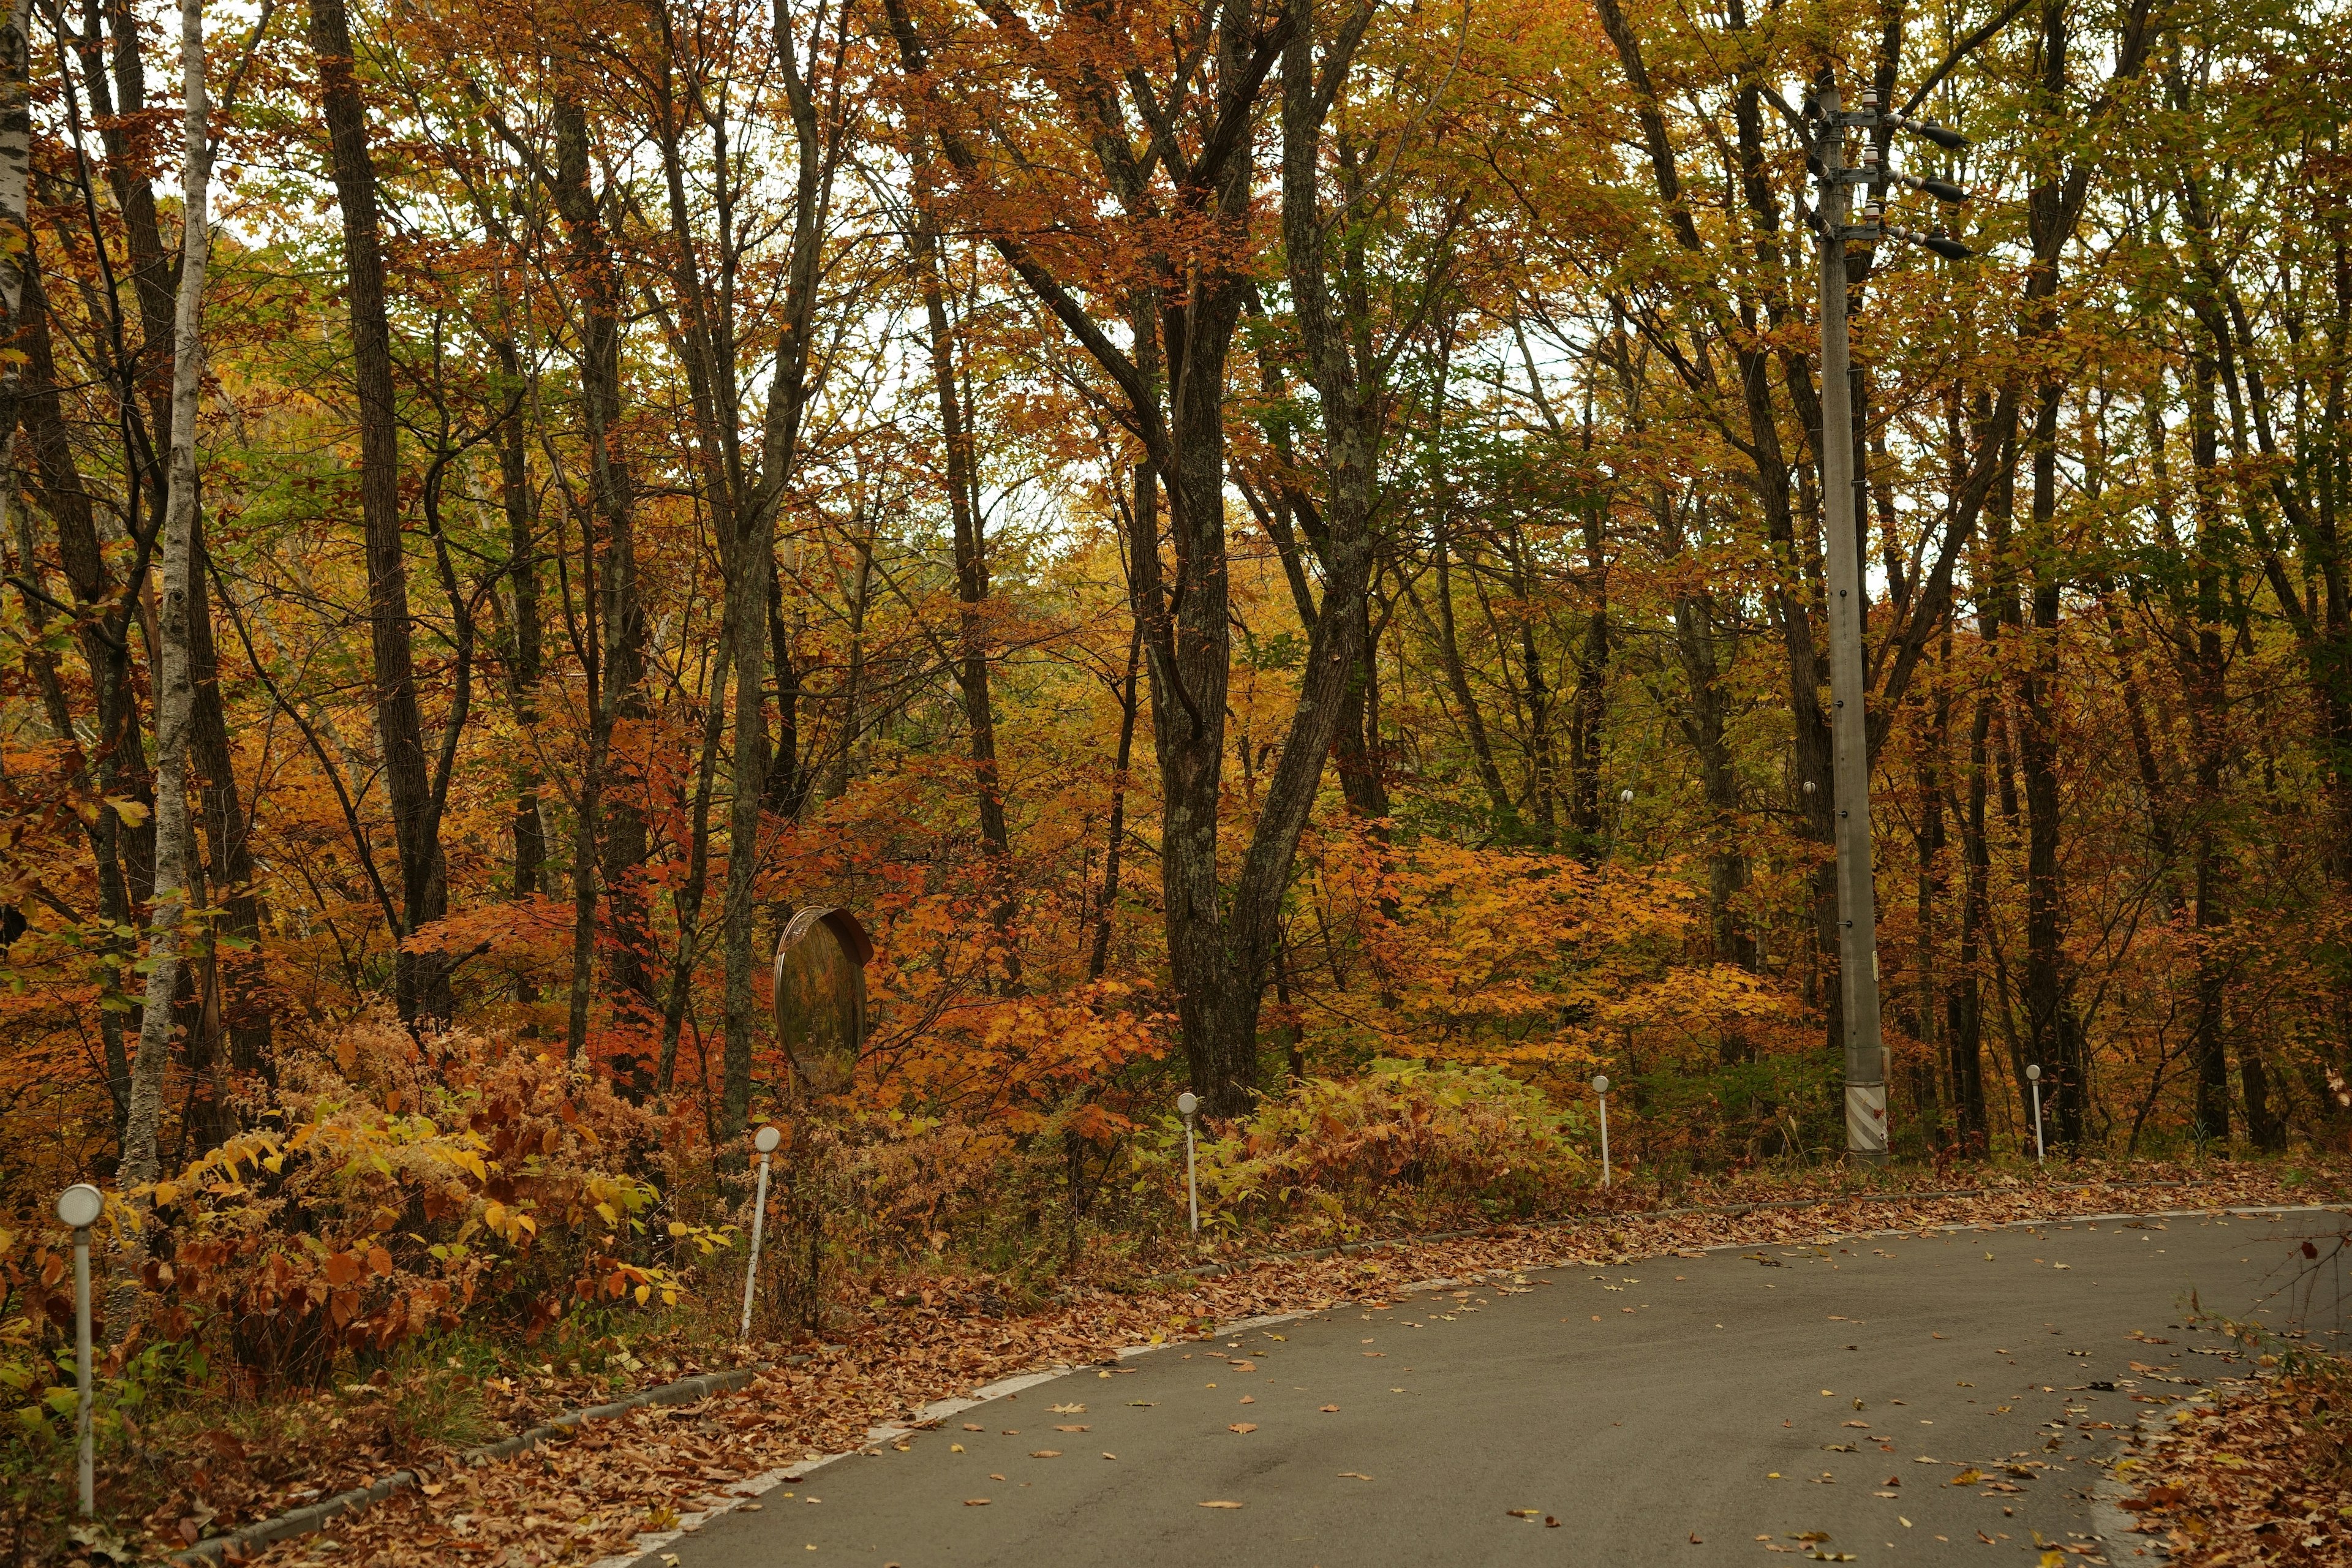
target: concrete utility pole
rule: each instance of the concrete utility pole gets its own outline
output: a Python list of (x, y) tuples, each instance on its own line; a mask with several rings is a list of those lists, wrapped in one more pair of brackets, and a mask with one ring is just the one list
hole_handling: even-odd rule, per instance
[(1864, 476), (1855, 472), (1847, 305), (1848, 185), (1851, 178), (1872, 171), (1844, 167), (1845, 117), (1834, 80), (1815, 95), (1823, 123), (1816, 152), (1821, 172), (1819, 286), (1822, 342), (1822, 472), (1832, 697), (1832, 765), (1848, 1155), (1873, 1163), (1885, 1159), (1887, 1145), (1885, 1073), (1877, 979), (1864, 658), (1864, 619), (1859, 531)]
[[(1822, 481), (1832, 698), (1832, 772), (1848, 1156), (1860, 1163), (1883, 1163), (1887, 1154), (1886, 1079), (1878, 976), (1865, 710), (1864, 547), (1867, 477), (1855, 464), (1854, 381), (1849, 344), (1847, 245), (1874, 245), (1882, 237), (1879, 193), (1889, 178), (1874, 144), (1865, 140), (1857, 167), (1846, 167), (1843, 144), (1848, 128), (1868, 132), (1883, 124), (1915, 131), (1947, 147), (1964, 146), (1965, 139), (1937, 125), (1879, 114), (1874, 92), (1864, 92), (1859, 112), (1843, 112), (1839, 89), (1831, 76), (1811, 99), (1821, 129), (1812, 147), (1818, 173), (1819, 297), (1822, 342)], [(1883, 231), (1957, 260), (1969, 257), (1966, 247), (1887, 224)], [(1958, 200), (1963, 193), (1941, 182), (1896, 177), (1943, 200)], [(1861, 224), (1848, 225), (1850, 186), (1868, 186)]]

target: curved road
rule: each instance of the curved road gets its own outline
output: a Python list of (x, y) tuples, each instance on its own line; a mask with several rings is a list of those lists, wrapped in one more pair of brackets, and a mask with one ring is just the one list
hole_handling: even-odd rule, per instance
[[(2139, 1536), (2102, 1547), (2093, 1490), (2120, 1428), (2217, 1379), (2243, 1374), (2216, 1336), (2180, 1328), (2190, 1290), (2206, 1309), (2285, 1327), (2302, 1304), (2300, 1239), (2340, 1230), (2342, 1215), (2309, 1211), (2273, 1215), (2117, 1220), (1774, 1246), (1606, 1268), (1530, 1270), (1524, 1279), (1330, 1311), (1132, 1356), (1114, 1370), (1088, 1368), (971, 1408), (876, 1455), (835, 1460), (642, 1559), (645, 1568), (768, 1568), (785, 1563), (1059, 1568), (1063, 1565), (1685, 1564), (1819, 1560), (1920, 1563), (2038, 1561), (2045, 1547), (2073, 1547), (2066, 1561), (2134, 1563)], [(2334, 1331), (2337, 1281), (2319, 1280), (2320, 1330)]]

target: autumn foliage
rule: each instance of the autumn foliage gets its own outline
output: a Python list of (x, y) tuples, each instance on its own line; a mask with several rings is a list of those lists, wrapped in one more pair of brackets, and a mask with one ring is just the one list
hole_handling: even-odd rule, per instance
[[(0, 144), (0, 1377), (33, 1445), (55, 1436), (64, 1182), (108, 1187), (98, 1267), (110, 1378), (305, 1389), (469, 1335), (509, 1346), (732, 1311), (751, 1214), (749, 1131), (780, 1125), (762, 1331), (802, 1335), (894, 1290), (1026, 1294), (1189, 1260), (1177, 1093), (1197, 1090), (1213, 1242), (1553, 1212), (1589, 1199), (1598, 1163), (1589, 1079), (1608, 1074), (1615, 1164), (1643, 1180), (1811, 1166), (1844, 1148), (1836, 814), (1869, 814), (1896, 1156), (2006, 1161), (2030, 1149), (2032, 1067), (2059, 1157), (2218, 1157), (2345, 1148), (2352, 1105), (2352, 596), (2342, 558), (2352, 205), (2337, 9), (2258, 0), (2031, 7), (1948, 62), (1977, 13), (1501, 0), (1464, 7), (1149, 0), (1063, 8), (908, 0), (782, 5), (142, 6), (49, 13), (0, 68), (0, 110), (24, 102), (23, 177)], [(1966, 239), (1974, 262), (1853, 241), (1859, 489), (1823, 497), (1806, 92), (1828, 72), (1968, 132), (1965, 151), (1856, 130), (1896, 168), (1968, 187), (1965, 207), (1887, 186), (1897, 221)], [(872, 1033), (847, 1093), (811, 1096), (768, 1026), (774, 942), (810, 906), (847, 908), (874, 937)], [(1864, 547), (1868, 803), (1835, 797), (1822, 541), (1849, 525)], [(204, 38), (211, 140), (189, 142), (183, 40)]]

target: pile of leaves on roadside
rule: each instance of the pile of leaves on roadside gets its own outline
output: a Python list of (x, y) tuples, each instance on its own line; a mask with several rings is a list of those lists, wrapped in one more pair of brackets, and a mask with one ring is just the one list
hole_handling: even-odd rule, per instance
[[(432, 1560), (473, 1562), (505, 1568), (592, 1562), (624, 1552), (637, 1534), (672, 1528), (748, 1479), (867, 1444), (875, 1428), (912, 1419), (925, 1405), (1022, 1372), (1103, 1361), (1123, 1345), (1199, 1336), (1215, 1323), (1350, 1300), (1381, 1300), (1408, 1284), (1575, 1262), (1617, 1261), (1713, 1245), (1806, 1241), (1836, 1233), (2154, 1208), (2179, 1209), (2339, 1198), (2352, 1189), (2344, 1171), (2309, 1171), (2290, 1189), (2275, 1167), (2230, 1166), (2152, 1192), (2107, 1171), (2086, 1167), (2042, 1183), (2011, 1182), (1968, 1197), (1833, 1196), (1801, 1207), (1749, 1207), (1676, 1215), (1603, 1213), (1556, 1225), (1508, 1226), (1454, 1239), (1260, 1264), (1155, 1289), (1084, 1287), (1033, 1311), (1003, 1315), (971, 1309), (975, 1296), (887, 1292), (872, 1300), (856, 1322), (831, 1329), (840, 1345), (761, 1346), (759, 1356), (774, 1362), (793, 1348), (810, 1357), (802, 1365), (772, 1367), (744, 1391), (689, 1406), (651, 1407), (583, 1427), (575, 1438), (508, 1463), (436, 1471), (423, 1488), (334, 1523), (335, 1562), (373, 1565)], [(320, 1549), (316, 1538), (281, 1543), (259, 1562), (307, 1562)], [(149, 1551), (174, 1544), (158, 1519), (150, 1519)]]
[(2199, 1402), (2175, 1410), (2165, 1430), (2143, 1433), (2117, 1472), (2130, 1477), (2137, 1490), (2120, 1505), (2137, 1518), (2137, 1530), (2162, 1542), (2173, 1563), (2204, 1568), (2225, 1564), (2352, 1564), (2352, 1359), (2256, 1328), (2225, 1323), (2264, 1371), (2214, 1403)]

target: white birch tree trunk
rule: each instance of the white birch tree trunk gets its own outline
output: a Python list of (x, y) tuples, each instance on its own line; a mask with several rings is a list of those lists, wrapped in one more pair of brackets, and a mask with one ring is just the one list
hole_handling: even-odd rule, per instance
[(16, 489), (15, 435), (17, 428), (23, 355), (4, 351), (19, 348), (25, 282), (32, 263), (32, 237), (28, 220), (28, 179), (31, 129), (29, 111), (30, 0), (1, 0), (6, 17), (0, 25), (0, 517), (14, 504)]
[(208, 188), (212, 155), (201, 0), (180, 0), (184, 106), (184, 226), (182, 266), (176, 303), (167, 505), (161, 550), (160, 666), (156, 681), (156, 870), (147, 951), (148, 973), (142, 1023), (131, 1073), (121, 1179), (128, 1188), (152, 1181), (158, 1173), (158, 1141), (194, 852), (186, 788), (187, 751), (194, 708), (190, 617), (192, 545), (199, 502), (195, 441), (203, 365), (201, 312), (209, 257)]

